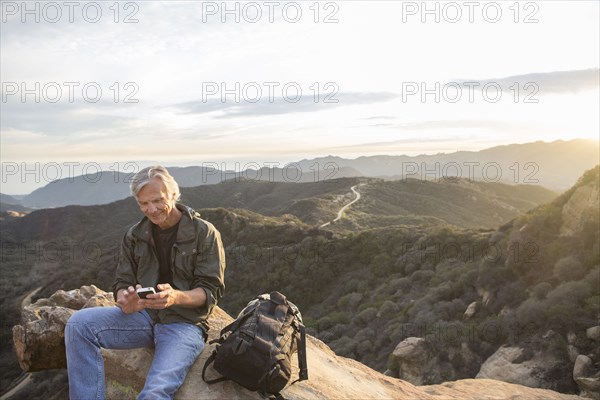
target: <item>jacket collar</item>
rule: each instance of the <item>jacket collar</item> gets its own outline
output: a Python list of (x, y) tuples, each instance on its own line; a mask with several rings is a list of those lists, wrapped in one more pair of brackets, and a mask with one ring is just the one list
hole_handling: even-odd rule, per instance
[[(196, 232), (193, 222), (193, 218), (199, 218), (201, 215), (190, 207), (176, 202), (177, 209), (181, 211), (182, 215), (177, 233), (176, 243), (182, 243), (192, 241), (196, 238)], [(153, 243), (152, 236), (152, 223), (145, 215), (142, 220), (135, 225), (132, 230), (132, 235), (137, 238), (149, 243)]]

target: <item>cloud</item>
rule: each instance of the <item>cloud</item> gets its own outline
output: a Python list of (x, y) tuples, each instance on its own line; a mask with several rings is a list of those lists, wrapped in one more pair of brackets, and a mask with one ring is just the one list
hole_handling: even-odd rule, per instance
[(479, 129), (504, 130), (508, 130), (514, 128), (514, 124), (508, 122), (495, 120), (433, 120), (431, 121), (426, 121), (411, 123), (385, 124), (380, 124), (370, 125), (370, 126), (390, 128), (395, 130), (412, 131), (434, 130), (457, 129)]
[[(293, 97), (290, 93), (287, 97), (274, 97), (270, 98), (267, 94), (260, 97), (253, 94), (246, 99), (241, 96), (237, 102), (233, 99), (233, 95), (228, 95), (224, 102), (219, 99), (210, 99), (193, 101), (171, 105), (170, 107), (179, 110), (181, 114), (201, 114), (215, 112), (220, 112), (215, 118), (230, 118), (242, 116), (252, 116), (286, 114), (302, 112), (313, 112), (337, 107), (370, 104), (388, 101), (397, 98), (399, 94), (387, 92), (355, 92), (337, 93), (329, 92), (332, 96), (323, 95), (316, 101), (311, 92), (296, 96), (295, 91)], [(260, 99), (255, 102), (250, 102), (257, 98)]]
[[(132, 125), (137, 118), (114, 115), (99, 105), (94, 106), (72, 103), (62, 103), (8, 102), (2, 105), (2, 111), (3, 115), (0, 124), (0, 128), (3, 132), (10, 130), (39, 132), (49, 137), (70, 137), (74, 139), (80, 139), (82, 134), (96, 132), (114, 132), (117, 136), (123, 134), (116, 132), (124, 127)], [(98, 109), (104, 111), (99, 114)]]
[[(457, 80), (456, 83), (463, 84), (470, 82), (477, 82), (480, 90), (485, 84), (498, 84), (505, 93), (516, 89), (515, 82), (520, 90), (526, 91), (530, 92), (537, 87), (540, 95), (552, 94), (573, 93), (586, 90), (598, 89), (600, 82), (600, 69), (596, 68), (591, 69), (564, 71), (558, 71), (543, 73), (532, 73), (521, 75), (517, 75), (494, 79), (486, 79), (482, 80), (476, 79)], [(524, 87), (528, 84), (532, 84), (536, 86)]]
[(371, 116), (373, 117), (363, 118), (366, 120), (393, 120), (398, 118), (394, 116)]

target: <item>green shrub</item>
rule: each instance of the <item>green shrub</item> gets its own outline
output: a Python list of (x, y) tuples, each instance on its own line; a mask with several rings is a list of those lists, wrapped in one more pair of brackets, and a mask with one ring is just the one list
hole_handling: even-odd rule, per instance
[(533, 287), (531, 290), (531, 295), (535, 298), (539, 300), (541, 300), (545, 299), (548, 292), (552, 289), (552, 285), (550, 283), (546, 282), (541, 282)]
[(578, 280), (582, 278), (586, 275), (587, 271), (585, 267), (576, 257), (572, 256), (568, 256), (560, 259), (555, 263), (553, 271), (553, 275), (563, 282)]
[(377, 313), (377, 309), (373, 307), (370, 307), (365, 309), (358, 314), (353, 318), (352, 323), (359, 326), (365, 326), (371, 322), (372, 321), (376, 319)]
[(389, 300), (386, 300), (380, 307), (377, 315), (386, 319), (388, 319), (395, 315), (399, 310), (399, 309), (398, 305), (394, 302)]

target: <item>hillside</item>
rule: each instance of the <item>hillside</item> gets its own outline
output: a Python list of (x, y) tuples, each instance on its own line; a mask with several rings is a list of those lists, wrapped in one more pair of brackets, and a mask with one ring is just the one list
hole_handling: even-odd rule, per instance
[(348, 218), (335, 225), (339, 228), (354, 230), (400, 225), (414, 225), (419, 222), (436, 225), (449, 224), (464, 228), (494, 228), (541, 204), (548, 202), (556, 197), (555, 193), (540, 186), (526, 185), (510, 185), (495, 183), (478, 182), (461, 179), (450, 182), (431, 182), (412, 179), (405, 179), (398, 181), (371, 181), (358, 189), (365, 197), (351, 207), (347, 213)]
[(182, 202), (191, 205), (196, 208), (214, 208), (218, 207), (247, 209), (268, 216), (279, 216), (290, 214), (295, 216), (307, 224), (319, 224), (335, 217), (337, 210), (352, 198), (350, 187), (364, 180), (360, 178), (341, 178), (327, 181), (299, 183), (275, 182), (242, 181), (238, 182), (231, 181), (215, 185), (206, 185), (182, 190)]
[[(379, 371), (399, 375), (398, 361), (390, 356), (400, 342), (410, 337), (425, 337), (432, 351), (428, 362), (439, 367), (420, 379), (426, 384), (475, 377), (483, 363), (503, 346), (526, 346), (529, 359), (551, 355), (550, 370), (542, 373), (536, 385), (574, 394), (578, 387), (571, 377), (573, 363), (567, 350), (567, 336), (580, 354), (589, 354), (596, 363), (600, 357), (585, 337), (586, 329), (597, 325), (600, 302), (598, 232), (598, 167), (585, 174), (574, 187), (554, 200), (504, 223), (498, 230), (473, 230), (452, 226), (442, 220), (438, 225), (397, 225), (352, 232), (336, 229), (323, 231), (303, 222), (301, 213), (291, 216), (284, 200), (295, 195), (292, 188), (253, 191), (250, 184), (236, 199), (260, 207), (262, 202), (252, 203), (252, 193), (278, 199), (268, 205), (282, 204), (281, 215), (266, 216), (249, 210), (217, 208), (201, 209), (202, 215), (221, 231), (227, 254), (227, 289), (220, 305), (233, 315), (254, 295), (277, 288), (300, 306), (311, 333), (332, 347), (337, 354), (355, 359)], [(50, 296), (56, 290), (91, 283), (108, 290), (118, 257), (116, 250), (125, 229), (139, 218), (136, 203), (130, 198), (107, 206), (71, 207), (36, 211), (23, 218), (1, 224), (3, 255), (1, 312), (9, 326), (18, 322), (18, 304), (23, 296), (40, 285), (44, 287), (35, 297)], [(491, 192), (504, 203), (523, 208), (548, 193), (526, 188), (530, 200), (518, 202), (518, 195), (511, 200), (510, 187), (468, 184), (462, 190), (470, 194)], [(418, 182), (429, 197), (459, 205), (461, 184), (454, 184), (454, 195), (439, 189), (444, 185)], [(3, 386), (16, 377), (15, 359), (9, 347), (2, 350)], [(191, 189), (189, 202), (213, 201), (220, 193)], [(403, 182), (387, 182), (391, 195), (377, 200), (394, 205)], [(434, 333), (457, 328), (460, 339), (449, 341)], [(472, 208), (472, 215), (485, 220), (489, 208)], [(383, 194), (387, 183), (365, 181)], [(466, 321), (464, 312), (476, 302), (476, 312)], [(227, 198), (233, 197), (231, 186), (219, 185)], [(490, 326), (502, 334), (489, 336)], [(552, 330), (553, 340), (545, 337)], [(334, 189), (326, 195), (337, 196)]]

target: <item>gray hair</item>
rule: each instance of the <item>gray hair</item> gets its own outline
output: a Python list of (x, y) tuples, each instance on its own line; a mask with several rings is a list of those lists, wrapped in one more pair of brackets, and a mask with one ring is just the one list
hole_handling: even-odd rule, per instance
[(143, 187), (147, 185), (153, 178), (158, 178), (163, 182), (169, 194), (175, 193), (175, 200), (179, 200), (181, 194), (177, 183), (164, 166), (160, 165), (156, 165), (154, 166), (146, 167), (136, 173), (132, 179), (130, 186), (130, 189), (133, 196), (137, 198), (137, 196)]

